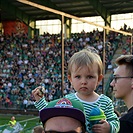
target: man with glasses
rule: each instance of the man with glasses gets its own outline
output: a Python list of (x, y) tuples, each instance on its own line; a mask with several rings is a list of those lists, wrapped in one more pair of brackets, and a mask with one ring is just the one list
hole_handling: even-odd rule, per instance
[(124, 100), (125, 103), (128, 108), (128, 110), (127, 114), (126, 114), (120, 118), (120, 129), (119, 133), (133, 133), (133, 55), (122, 55), (116, 59), (116, 63), (118, 66), (115, 72), (114, 73), (113, 79), (111, 83), (110, 84), (113, 88), (115, 95), (116, 98)]
[(62, 99), (55, 100), (51, 102), (48, 103), (47, 107), (40, 111), (40, 119), (42, 122), (44, 127), (45, 133), (85, 133), (85, 120), (84, 109), (83, 104), (77, 101), (64, 98), (60, 98)]

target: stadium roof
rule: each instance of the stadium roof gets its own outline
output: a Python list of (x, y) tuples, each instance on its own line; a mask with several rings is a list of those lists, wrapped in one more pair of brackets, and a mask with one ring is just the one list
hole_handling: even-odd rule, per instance
[[(133, 1), (131, 0), (29, 0), (29, 1), (42, 5), (61, 11), (72, 15), (74, 16), (81, 17), (100, 16), (105, 17), (105, 15), (110, 15), (126, 13), (131, 13), (133, 10)], [(34, 20), (41, 20), (56, 19), (60, 18), (60, 16), (51, 12), (50, 12), (28, 5), (22, 3), (17, 1), (18, 0), (0, 0), (0, 21), (9, 20), (16, 20), (14, 19), (27, 20), (29, 19)]]

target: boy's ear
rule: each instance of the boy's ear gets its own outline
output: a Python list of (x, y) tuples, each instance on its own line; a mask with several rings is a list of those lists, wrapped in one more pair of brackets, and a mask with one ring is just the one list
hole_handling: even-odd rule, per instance
[(70, 83), (71, 83), (71, 75), (69, 75), (67, 76)]
[(99, 83), (103, 78), (103, 75), (101, 75), (103, 74), (99, 75), (98, 80)]

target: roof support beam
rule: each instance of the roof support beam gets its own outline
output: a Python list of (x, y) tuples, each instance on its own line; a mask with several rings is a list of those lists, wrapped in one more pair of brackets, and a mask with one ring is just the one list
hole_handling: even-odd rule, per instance
[[(39, 3), (44, 6), (46, 6), (53, 9), (58, 10), (60, 10), (56, 5), (49, 0), (44, 0), (46, 1), (42, 0), (38, 0), (38, 4)], [(57, 14), (57, 18), (61, 20), (61, 16)]]
[(109, 26), (110, 28), (111, 22), (111, 15), (107, 9), (103, 6), (102, 5), (99, 1), (100, 0), (88, 0), (91, 5), (92, 5), (94, 9), (97, 13), (97, 14), (103, 18), (105, 22), (105, 26)]
[(49, 8), (45, 6), (40, 5), (26, 0), (16, 0), (18, 1), (25, 4), (33, 6), (37, 8), (51, 12), (53, 12), (59, 15), (74, 19), (76, 19), (76, 20), (84, 22), (89, 24), (103, 28), (109, 30), (124, 34), (124, 35), (128, 35), (132, 36), (132, 33), (127, 32), (119, 30), (116, 30), (116, 29), (101, 25), (91, 22), (88, 21), (84, 19), (71, 15), (57, 10), (50, 8)]
[(49, 0), (44, 0), (46, 1), (43, 0), (38, 0), (38, 3), (40, 1), (42, 5), (43, 4), (45, 6), (58, 10), (60, 10), (54, 3)]
[(29, 23), (30, 17), (24, 13), (16, 7), (11, 4), (11, 3), (4, 0), (1, 0), (0, 8), (8, 11), (11, 15), (12, 16), (14, 16), (14, 18), (17, 18), (24, 22), (24, 23), (28, 25)]

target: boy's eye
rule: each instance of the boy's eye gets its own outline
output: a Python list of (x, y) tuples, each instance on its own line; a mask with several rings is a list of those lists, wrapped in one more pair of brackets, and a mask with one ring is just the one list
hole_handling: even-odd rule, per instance
[(89, 76), (86, 77), (90, 79), (95, 77), (89, 75)]
[[(91, 79), (95, 77), (93, 76), (89, 76), (91, 75), (87, 76), (86, 78)], [(79, 78), (78, 79), (82, 77), (80, 75), (76, 75), (78, 76), (75, 76), (75, 78)]]
[(76, 78), (80, 78), (80, 76), (78, 75), (76, 76), (74, 77)]

